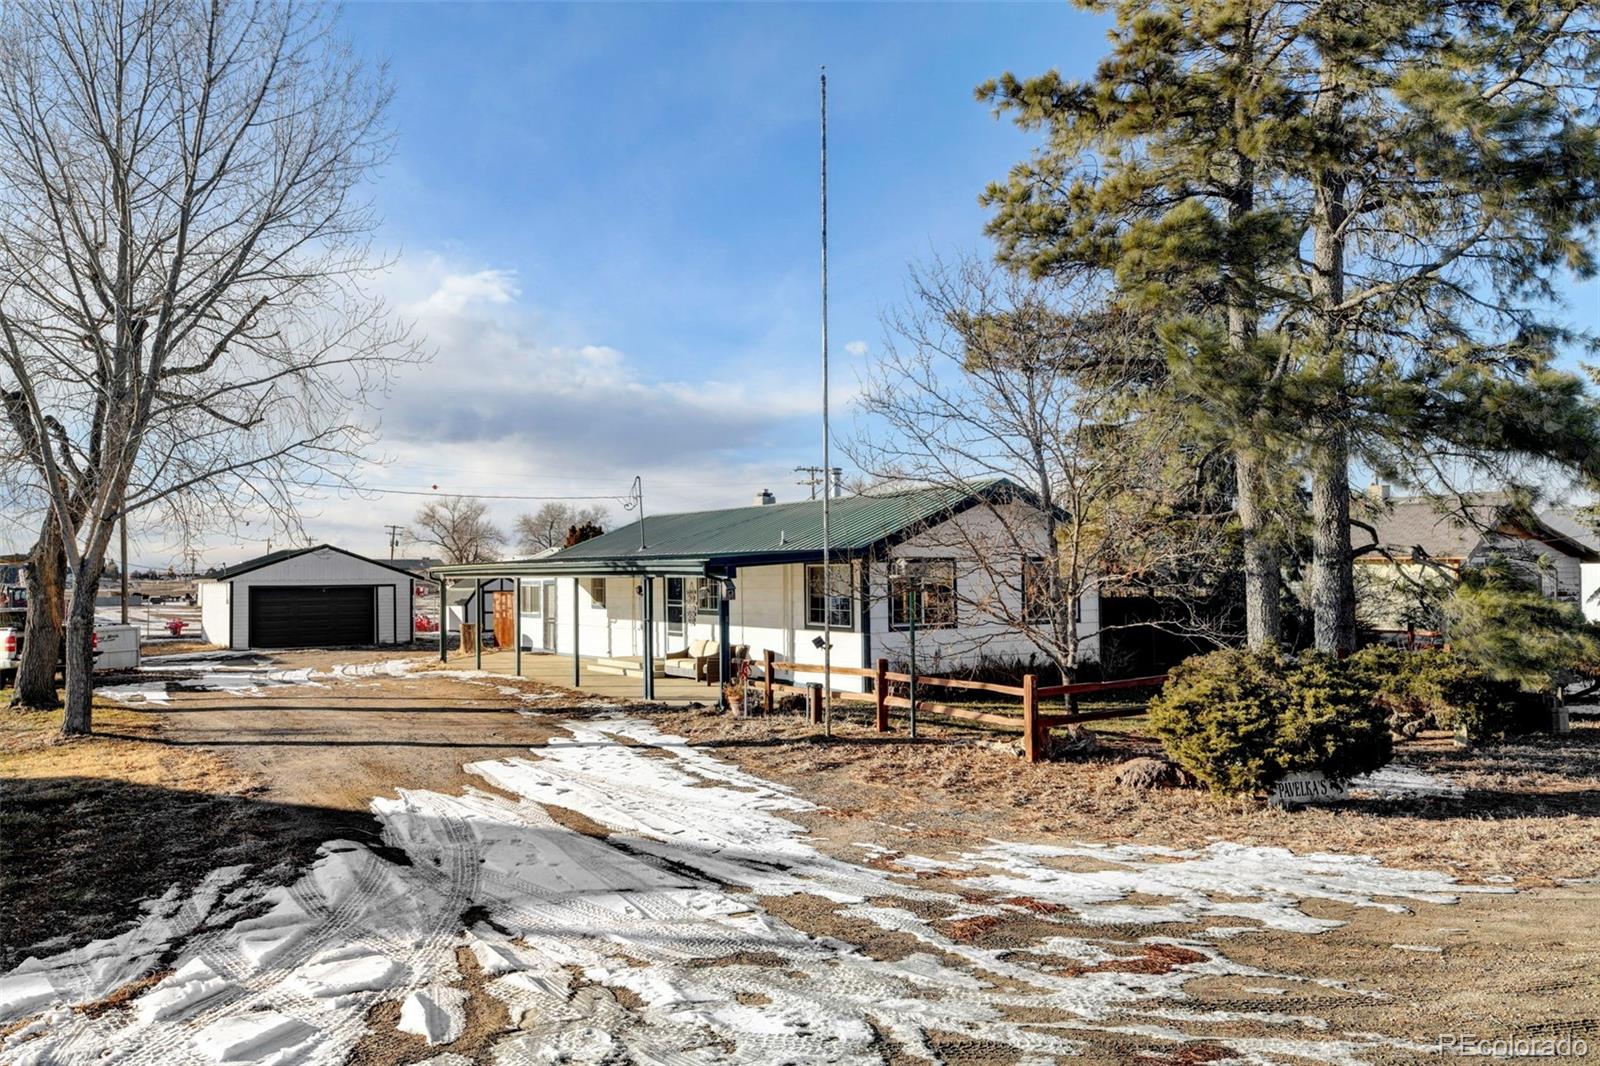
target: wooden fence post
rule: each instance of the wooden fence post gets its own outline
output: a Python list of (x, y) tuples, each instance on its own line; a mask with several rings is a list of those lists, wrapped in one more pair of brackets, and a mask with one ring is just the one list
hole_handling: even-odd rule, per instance
[(875, 680), (876, 716), (876, 728), (879, 733), (889, 731), (888, 686), (887, 680), (888, 664), (887, 658), (879, 658), (876, 662)]
[(776, 660), (775, 653), (770, 649), (765, 649), (763, 653), (763, 699), (764, 713), (768, 715), (772, 714), (774, 710), (773, 699), (773, 684), (774, 664)]
[(1045, 737), (1038, 722), (1037, 676), (1031, 673), (1024, 676), (1022, 686), (1022, 698), (1024, 749), (1025, 758), (1030, 763), (1038, 763), (1042, 757)]
[(823, 696), (821, 683), (808, 683), (810, 716), (811, 724), (821, 724), (824, 715), (823, 706)]

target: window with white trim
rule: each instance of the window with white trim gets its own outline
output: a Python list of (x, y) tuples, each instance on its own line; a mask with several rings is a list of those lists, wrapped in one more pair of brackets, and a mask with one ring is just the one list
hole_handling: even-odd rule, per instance
[(913, 598), (915, 602), (915, 617), (918, 628), (949, 628), (957, 625), (955, 563), (954, 559), (920, 558), (907, 561), (908, 573), (895, 573), (896, 562), (892, 562), (889, 583), (889, 603), (890, 625), (892, 629), (908, 629), (913, 615)]
[(853, 597), (851, 593), (851, 566), (847, 564), (830, 564), (828, 579), (825, 584), (823, 566), (819, 564), (807, 564), (805, 571), (807, 629), (820, 629), (827, 625), (834, 629), (853, 630)]

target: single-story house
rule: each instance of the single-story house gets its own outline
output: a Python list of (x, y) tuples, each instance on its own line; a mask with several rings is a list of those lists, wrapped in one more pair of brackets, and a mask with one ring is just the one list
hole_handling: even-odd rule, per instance
[(199, 580), (197, 587), (204, 639), (235, 649), (405, 644), (414, 639), (413, 576), (405, 570), (328, 544), (277, 551), (216, 571)]
[[(638, 675), (648, 698), (665, 660), (714, 643), (721, 664), (713, 676), (726, 677), (730, 649), (744, 647), (755, 662), (769, 649), (778, 659), (817, 667), (796, 673), (796, 682), (821, 681), (824, 627), (830, 627), (832, 666), (869, 669), (879, 657), (906, 663), (915, 616), (918, 668), (930, 672), (967, 666), (986, 656), (1006, 660), (1044, 659), (1037, 644), (1004, 617), (1039, 616), (1037, 570), (1048, 554), (1043, 523), (1018, 486), (999, 478), (966, 489), (930, 488), (831, 499), (829, 570), (823, 571), (821, 500), (653, 516), (540, 558), (435, 567), (430, 573), (450, 586), (509, 579), (517, 606), (515, 626), (521, 649), (590, 658), (600, 668)], [(1085, 661), (1098, 655), (1098, 596), (1085, 594), (1073, 611)], [(834, 676), (836, 690), (865, 690), (864, 678)]]
[(1432, 628), (1437, 620), (1428, 616), (1430, 598), (1422, 590), (1438, 591), (1457, 580), (1461, 571), (1500, 558), (1518, 566), (1552, 599), (1584, 606), (1589, 617), (1600, 617), (1600, 605), (1588, 602), (1600, 587), (1600, 549), (1580, 535), (1573, 522), (1554, 512), (1534, 513), (1503, 493), (1480, 493), (1452, 506), (1428, 496), (1391, 497), (1377, 487), (1353, 510), (1352, 547), (1363, 552), (1356, 557), (1360, 621), (1377, 629)]

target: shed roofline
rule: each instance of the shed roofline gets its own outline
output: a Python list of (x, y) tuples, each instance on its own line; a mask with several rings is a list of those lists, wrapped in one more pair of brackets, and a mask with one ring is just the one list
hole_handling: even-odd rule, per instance
[(365, 563), (383, 568), (409, 578), (416, 578), (414, 573), (379, 560), (372, 559), (334, 545), (323, 543), (280, 554), (272, 553), (271, 557), (264, 556), (238, 564), (234, 567), (224, 569), (217, 574), (200, 579), (219, 582), (229, 582), (248, 573), (285, 562), (316, 551), (330, 550)]

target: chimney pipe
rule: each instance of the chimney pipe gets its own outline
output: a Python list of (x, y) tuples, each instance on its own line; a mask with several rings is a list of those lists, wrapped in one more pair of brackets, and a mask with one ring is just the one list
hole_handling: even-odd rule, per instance
[(775, 495), (769, 490), (763, 489), (754, 498), (754, 504), (757, 506), (766, 506), (775, 505), (777, 501)]

